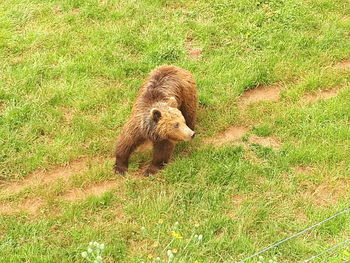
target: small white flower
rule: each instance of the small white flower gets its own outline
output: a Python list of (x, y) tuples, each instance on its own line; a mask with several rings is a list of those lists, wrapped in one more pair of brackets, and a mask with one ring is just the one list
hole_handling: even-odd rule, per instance
[(143, 232), (147, 229), (145, 227), (141, 227), (141, 231)]
[(83, 258), (87, 258), (87, 252), (85, 251), (81, 253), (81, 254)]
[(180, 222), (175, 222), (173, 226), (173, 229), (176, 230), (178, 229), (179, 223)]
[(99, 245), (99, 247), (102, 251), (105, 247), (105, 246), (103, 243)]
[(97, 247), (99, 246), (99, 243), (97, 242), (93, 242), (93, 245)]
[(264, 257), (262, 256), (257, 257), (260, 259), (258, 260), (264, 260)]
[(88, 248), (87, 252), (90, 253), (92, 253), (94, 251), (90, 248)]
[(157, 256), (156, 261), (161, 261), (160, 257), (158, 257)]
[(197, 234), (193, 236), (195, 237), (193, 238), (198, 239), (198, 235)]
[(89, 242), (89, 246), (92, 246), (93, 244), (93, 242)]
[(169, 258), (170, 258), (174, 257), (173, 252), (171, 250), (167, 250), (167, 254)]
[(198, 236), (198, 240), (201, 241), (203, 239), (203, 235), (201, 234)]

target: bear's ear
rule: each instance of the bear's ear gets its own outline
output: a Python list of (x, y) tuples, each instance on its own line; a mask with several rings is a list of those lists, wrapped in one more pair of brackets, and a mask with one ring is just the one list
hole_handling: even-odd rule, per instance
[(161, 113), (158, 109), (154, 108), (152, 108), (150, 112), (150, 117), (156, 122), (158, 122), (161, 117)]
[(167, 105), (170, 107), (177, 108), (178, 106), (178, 105), (177, 101), (175, 97), (170, 97), (168, 101), (167, 100)]

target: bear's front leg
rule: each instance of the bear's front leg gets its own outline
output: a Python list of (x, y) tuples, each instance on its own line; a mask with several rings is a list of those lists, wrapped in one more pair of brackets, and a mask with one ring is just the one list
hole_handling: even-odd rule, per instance
[(168, 140), (162, 140), (164, 141), (155, 142), (153, 143), (154, 149), (153, 154), (153, 158), (152, 162), (144, 174), (146, 176), (157, 173), (160, 169), (162, 169), (164, 165), (168, 162), (174, 149), (175, 145), (174, 143)]

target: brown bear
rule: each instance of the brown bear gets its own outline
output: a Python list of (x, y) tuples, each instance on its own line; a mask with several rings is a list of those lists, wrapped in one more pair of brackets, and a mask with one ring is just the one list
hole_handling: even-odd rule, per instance
[(194, 129), (195, 127), (197, 104), (198, 104), (197, 86), (190, 72), (179, 67), (168, 65), (163, 65), (153, 70), (148, 78), (143, 85), (137, 98), (133, 106), (132, 115), (124, 126), (118, 138), (116, 148), (116, 156), (115, 171), (120, 174), (124, 174), (128, 168), (128, 161), (131, 154), (138, 146), (149, 140), (153, 145), (153, 159), (150, 165), (143, 175), (147, 176), (153, 174), (160, 170), (169, 160), (177, 141), (190, 141), (195, 135)]

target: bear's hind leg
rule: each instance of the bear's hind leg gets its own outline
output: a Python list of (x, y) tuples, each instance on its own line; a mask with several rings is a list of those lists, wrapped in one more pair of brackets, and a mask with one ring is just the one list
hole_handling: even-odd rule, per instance
[(164, 165), (168, 162), (174, 149), (175, 145), (174, 143), (168, 140), (162, 140), (164, 141), (156, 142), (154, 143), (154, 147), (153, 158), (152, 162), (144, 174), (146, 176), (157, 173), (160, 169), (162, 169)]

